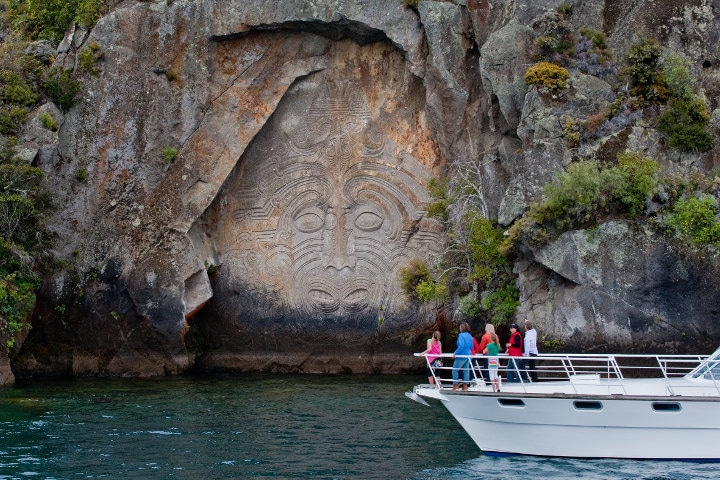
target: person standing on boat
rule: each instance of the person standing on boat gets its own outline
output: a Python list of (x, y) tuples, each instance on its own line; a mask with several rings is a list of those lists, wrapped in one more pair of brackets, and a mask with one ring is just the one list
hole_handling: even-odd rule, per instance
[(523, 351), (523, 339), (516, 323), (512, 323), (510, 326), (511, 335), (508, 343), (506, 343), (507, 351), (509, 358), (507, 369), (507, 379), (508, 383), (519, 382), (520, 380), (519, 367), (518, 363), (522, 359)]
[(441, 335), (441, 331), (435, 331), (430, 339), (427, 340), (427, 349), (420, 354), (423, 355), (427, 355), (427, 376), (429, 384), (435, 384), (435, 378), (431, 367), (442, 367), (443, 365), (440, 355), (442, 354)]
[[(496, 333), (494, 325), (488, 322), (485, 326), (485, 332), (482, 336), (478, 346), (479, 354), (486, 354), (485, 350), (488, 344), (492, 342), (491, 336)], [(482, 358), (483, 366), (481, 370), (486, 385), (490, 385), (491, 381), (490, 382), (488, 363), (488, 359), (487, 357), (483, 359)], [(498, 345), (499, 347), (499, 340)]]
[(523, 343), (524, 347), (524, 357), (520, 368), (523, 370), (524, 379), (527, 380), (527, 374), (529, 373), (532, 382), (538, 382), (538, 377), (536, 367), (536, 357), (538, 356), (537, 341), (537, 332), (533, 327), (531, 321), (526, 319), (524, 323), (525, 330), (525, 334)]
[(498, 337), (493, 331), (490, 335), (492, 340), (486, 344), (483, 353), (487, 356), (489, 377), (492, 387), (493, 392), (500, 392), (500, 379), (498, 374), (499, 366), (499, 358), (498, 358), (500, 346), (500, 342)]
[(453, 386), (453, 390), (457, 390), (460, 386), (459, 379), (459, 373), (462, 372), (462, 389), (467, 391), (470, 381), (470, 358), (474, 345), (472, 334), (470, 332), (470, 325), (466, 322), (461, 322), (459, 329), (460, 332), (457, 340), (457, 347), (453, 355), (454, 361), (452, 370)]

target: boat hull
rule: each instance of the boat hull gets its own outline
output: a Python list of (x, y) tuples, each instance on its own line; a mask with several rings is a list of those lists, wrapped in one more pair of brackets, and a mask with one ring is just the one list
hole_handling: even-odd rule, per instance
[(720, 400), (713, 397), (647, 397), (552, 394), (497, 394), (481, 392), (458, 392), (441, 390), (428, 387), (414, 390), (419, 396), (439, 400), (465, 430), (483, 452), (490, 454), (519, 454), (560, 457), (650, 459), (713, 461), (720, 461)]

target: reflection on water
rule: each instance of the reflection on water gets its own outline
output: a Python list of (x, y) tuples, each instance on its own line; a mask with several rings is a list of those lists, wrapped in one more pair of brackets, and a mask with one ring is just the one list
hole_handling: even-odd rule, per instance
[(342, 479), (521, 479), (620, 478), (653, 480), (717, 478), (718, 465), (671, 462), (584, 461), (518, 457), (485, 457), (439, 404), (428, 408), (404, 398), (404, 392), (422, 378), (399, 376), (224, 375), (207, 377), (192, 376), (144, 380), (121, 379), (34, 380), (0, 392), (0, 479), (134, 478), (139, 479), (301, 478)]

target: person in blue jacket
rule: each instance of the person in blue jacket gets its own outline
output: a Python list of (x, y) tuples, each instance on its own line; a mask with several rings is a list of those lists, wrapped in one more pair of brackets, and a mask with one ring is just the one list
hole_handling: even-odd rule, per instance
[[(469, 324), (466, 321), (460, 324), (457, 342), (457, 347), (453, 355), (454, 361), (452, 370), (453, 386), (453, 390), (457, 390), (462, 385), (462, 390), (467, 390), (470, 382), (470, 360), (469, 356), (472, 355), (472, 351), (474, 343)], [(463, 383), (459, 384), (459, 373), (462, 372), (462, 377)]]

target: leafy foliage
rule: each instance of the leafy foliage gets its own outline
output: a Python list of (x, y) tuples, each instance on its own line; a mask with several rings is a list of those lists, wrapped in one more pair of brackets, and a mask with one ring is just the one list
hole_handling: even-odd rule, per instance
[(7, 151), (0, 164), (0, 184), (3, 188), (0, 198), (0, 316), (5, 321), (0, 323), (0, 337), (5, 338), (5, 348), (12, 348), (14, 344), (14, 334), (25, 326), (24, 322), (35, 301), (34, 291), (39, 285), (39, 280), (33, 272), (33, 259), (30, 253), (42, 248), (43, 231), (41, 221), (43, 212), (49, 206), (47, 197), (39, 187), (43, 176), (41, 170), (14, 159), (11, 153)]
[(463, 220), (467, 234), (466, 241), (466, 248), (469, 260), (472, 266), (468, 271), (467, 278), (471, 281), (477, 281), (484, 285), (490, 284), (496, 271), (508, 264), (505, 256), (498, 251), (503, 239), (502, 230), (478, 211), (473, 209), (466, 214)]
[(8, 8), (11, 23), (17, 28), (25, 30), (30, 37), (36, 39), (46, 39), (56, 43), (60, 41), (71, 24), (77, 22), (89, 28), (95, 25), (101, 14), (119, 2), (112, 0), (10, 0)]
[(427, 265), (422, 259), (414, 258), (408, 264), (408, 265), (400, 270), (400, 282), (403, 292), (408, 296), (412, 298), (419, 298), (416, 289), (420, 283), (432, 281), (429, 269)]
[(525, 82), (530, 85), (536, 84), (541, 85), (550, 90), (558, 90), (567, 88), (567, 81), (569, 77), (568, 71), (565, 67), (552, 63), (543, 61), (529, 67), (524, 76)]
[(531, 207), (529, 215), (535, 222), (534, 229), (541, 230), (545, 233), (534, 238), (541, 240), (546, 240), (568, 230), (587, 227), (596, 224), (602, 219), (610, 215), (617, 215), (632, 218), (643, 212), (647, 198), (653, 194), (658, 184), (656, 176), (659, 168), (656, 162), (633, 152), (618, 154), (618, 164), (614, 166), (602, 167), (595, 161), (581, 161), (570, 164), (565, 172), (559, 173), (557, 182), (545, 186), (542, 202)]
[(657, 129), (669, 137), (669, 145), (682, 151), (703, 151), (711, 148), (715, 145), (715, 140), (708, 130), (710, 116), (703, 100), (698, 97), (691, 96), (690, 98), (679, 98), (673, 99), (658, 120)]
[(711, 195), (706, 195), (701, 198), (697, 198), (693, 197), (686, 200), (681, 199), (676, 204), (671, 214), (666, 217), (664, 224), (670, 227), (683, 236), (690, 239), (691, 243), (698, 245), (703, 245), (708, 244), (716, 246), (720, 246), (720, 223), (717, 218), (717, 202)]
[(438, 219), (444, 222), (448, 220), (449, 213), (448, 208), (451, 202), (448, 197), (446, 180), (438, 180), (432, 177), (428, 184), (428, 192), (433, 200), (428, 206), (427, 209), (429, 217)]
[(59, 127), (56, 120), (54, 118), (48, 111), (42, 113), (39, 119), (42, 125), (46, 128), (52, 131), (57, 131)]
[(490, 321), (493, 325), (498, 326), (507, 324), (512, 318), (520, 304), (519, 297), (519, 293), (513, 283), (507, 283), (490, 292), (483, 300), (482, 304), (484, 309), (490, 311)]
[(172, 163), (176, 158), (178, 154), (178, 150), (174, 148), (170, 147), (165, 147), (164, 149), (163, 147), (161, 154), (164, 160), (168, 162), (168, 163)]
[(100, 70), (96, 64), (96, 60), (95, 56), (93, 52), (90, 48), (86, 48), (81, 51), (78, 56), (79, 62), (79, 68), (91, 74), (96, 75)]
[(682, 55), (674, 52), (670, 52), (664, 58), (662, 70), (665, 82), (674, 97), (688, 100), (692, 99), (693, 93), (697, 87), (697, 82), (690, 72), (690, 64), (688, 59)]
[(0, 72), (0, 100), (6, 103), (21, 106), (30, 107), (39, 101), (40, 97), (18, 72), (8, 70), (4, 70)]
[(626, 57), (626, 66), (621, 73), (629, 81), (631, 95), (638, 97), (644, 101), (655, 102), (664, 102), (668, 95), (668, 90), (660, 67), (662, 48), (655, 39), (643, 39), (639, 43), (632, 45)]
[(44, 85), (45, 90), (50, 97), (62, 112), (66, 112), (72, 108), (78, 101), (78, 95), (80, 91), (80, 83), (71, 78), (71, 70), (67, 69), (59, 69), (53, 68), (48, 73), (47, 79)]

